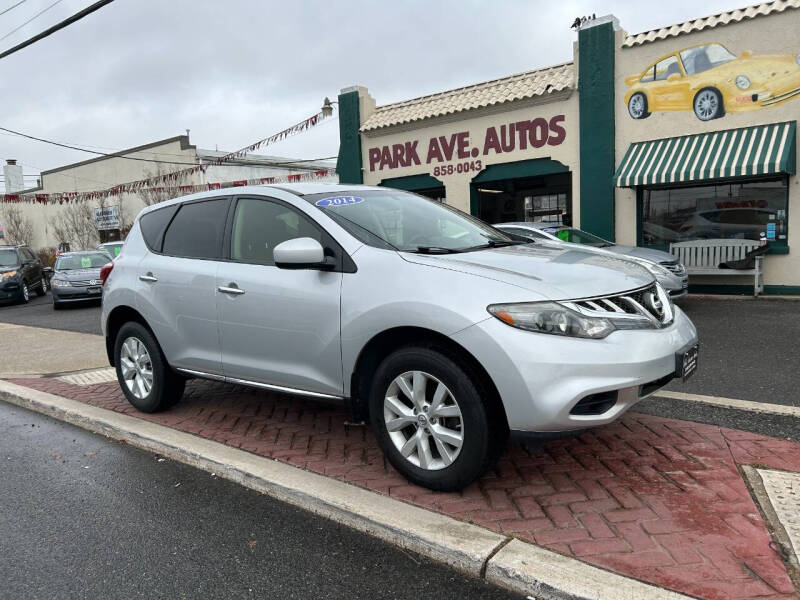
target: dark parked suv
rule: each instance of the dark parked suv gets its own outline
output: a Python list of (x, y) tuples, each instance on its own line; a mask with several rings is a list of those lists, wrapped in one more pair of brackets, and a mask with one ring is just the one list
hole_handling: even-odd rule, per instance
[(41, 296), (45, 295), (47, 288), (47, 282), (41, 262), (33, 251), (28, 246), (0, 246), (0, 301), (13, 300), (28, 302), (32, 290)]

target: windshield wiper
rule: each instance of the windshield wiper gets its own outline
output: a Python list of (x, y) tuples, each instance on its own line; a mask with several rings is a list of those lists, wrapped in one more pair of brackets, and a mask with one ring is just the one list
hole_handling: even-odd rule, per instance
[(515, 245), (527, 244), (527, 242), (512, 240), (488, 240), (486, 243), (464, 248), (461, 248), (457, 251), (464, 252), (492, 248), (497, 248)]
[(461, 251), (461, 250), (442, 247), (434, 246), (417, 246), (413, 252), (423, 254), (444, 254), (457, 253)]

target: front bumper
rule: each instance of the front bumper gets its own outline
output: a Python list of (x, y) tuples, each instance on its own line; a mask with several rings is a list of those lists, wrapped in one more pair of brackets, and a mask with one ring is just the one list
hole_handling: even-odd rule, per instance
[[(697, 342), (696, 329), (680, 308), (675, 307), (675, 320), (670, 326), (659, 330), (616, 331), (603, 340), (570, 338), (524, 331), (511, 327), (492, 317), (455, 334), (452, 338), (473, 354), (483, 365), (492, 378), (502, 398), (510, 430), (531, 432), (560, 432), (597, 426), (613, 422), (643, 397), (657, 390), (672, 379), (676, 370), (676, 353)], [(614, 398), (610, 407), (599, 414), (573, 414), (573, 407), (589, 396)]]
[(0, 301), (7, 300), (14, 300), (20, 298), (22, 294), (21, 283), (19, 279), (10, 280), (6, 279), (4, 280), (0, 280)]
[(102, 298), (102, 288), (95, 286), (101, 290), (98, 292), (89, 292), (89, 287), (52, 287), (51, 292), (54, 302), (69, 302), (100, 301)]

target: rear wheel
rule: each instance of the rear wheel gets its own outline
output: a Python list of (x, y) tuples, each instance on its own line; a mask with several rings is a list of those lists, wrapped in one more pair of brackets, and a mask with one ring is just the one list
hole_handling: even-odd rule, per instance
[(505, 424), (482, 393), (479, 382), (473, 380), (463, 367), (447, 355), (433, 348), (421, 347), (405, 347), (388, 356), (375, 372), (370, 395), (370, 410), (372, 425), (381, 448), (393, 466), (412, 482), (434, 490), (447, 491), (460, 490), (479, 477), (495, 462), (505, 441)]
[(144, 326), (136, 322), (128, 322), (120, 328), (115, 341), (115, 363), (118, 380), (123, 392), (130, 403), (140, 411), (151, 413), (169, 408), (180, 400), (184, 390), (185, 380), (174, 373), (166, 361), (156, 340)]
[(36, 292), (38, 296), (43, 296), (46, 294), (47, 290), (47, 283), (46, 279), (43, 275), (41, 278), (40, 285)]

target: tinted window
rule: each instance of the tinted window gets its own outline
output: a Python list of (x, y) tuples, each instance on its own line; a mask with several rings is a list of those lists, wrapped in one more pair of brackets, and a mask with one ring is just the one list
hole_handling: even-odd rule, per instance
[(14, 249), (0, 249), (0, 267), (11, 266), (17, 265), (20, 261), (18, 260), (17, 251)]
[(62, 271), (88, 269), (101, 267), (109, 262), (109, 257), (106, 253), (100, 252), (90, 253), (71, 255), (62, 255), (57, 260), (55, 266), (55, 271)]
[(180, 206), (178, 205), (173, 205), (144, 214), (140, 220), (140, 226), (145, 243), (152, 251), (161, 252), (164, 232), (172, 217)]
[(181, 206), (166, 232), (163, 244), (163, 253), (183, 257), (195, 258), (215, 259), (220, 257), (221, 242), (225, 225), (229, 200), (224, 199), (186, 203)]
[(22, 255), (23, 260), (29, 261), (33, 261), (36, 260), (36, 257), (30, 249), (24, 247), (19, 249)]
[(256, 199), (240, 199), (237, 204), (231, 237), (231, 260), (254, 264), (273, 265), (273, 250), (278, 244), (291, 239), (303, 237), (310, 237), (322, 242), (321, 232), (309, 218), (297, 211), (285, 205), (271, 201)]
[(655, 69), (655, 79), (658, 81), (662, 81), (667, 80), (669, 76), (674, 74), (681, 75), (681, 73), (677, 58), (675, 56), (671, 56), (656, 64)]

